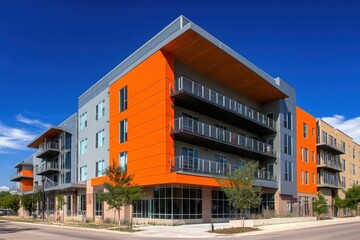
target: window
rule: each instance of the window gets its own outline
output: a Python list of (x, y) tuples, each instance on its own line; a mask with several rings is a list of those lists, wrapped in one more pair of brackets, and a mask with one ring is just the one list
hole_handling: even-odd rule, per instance
[(322, 132), (322, 143), (327, 143), (327, 133), (323, 131)]
[(99, 160), (101, 161), (96, 162), (95, 175), (96, 177), (103, 176), (104, 174), (105, 167), (104, 164), (104, 160)]
[(184, 147), (186, 146), (182, 147), (183, 163), (183, 168), (186, 170), (199, 170), (200, 172), (199, 159), (199, 154), (198, 150), (190, 147)]
[(81, 215), (86, 215), (86, 195), (84, 194), (80, 194), (79, 197), (79, 210), (78, 214)]
[(312, 183), (315, 184), (315, 173), (312, 173)]
[(285, 181), (293, 181), (293, 163), (289, 162), (290, 161), (285, 161), (285, 166), (284, 177)]
[(83, 128), (87, 127), (87, 112), (86, 112), (82, 114), (81, 114), (80, 118), (79, 122), (80, 120), (80, 130), (85, 129)]
[(125, 120), (120, 121), (120, 143), (122, 143), (127, 141), (128, 126), (127, 119), (123, 119)]
[(350, 172), (352, 175), (356, 175), (356, 171), (355, 173), (356, 166), (353, 164), (351, 164), (351, 167)]
[(292, 128), (292, 114), (290, 112), (286, 112), (288, 113), (285, 113), (284, 118), (284, 127), (291, 130)]
[(127, 110), (128, 106), (128, 99), (127, 86), (126, 86), (120, 90), (120, 112), (122, 112), (126, 110)]
[(103, 206), (102, 202), (99, 197), (99, 193), (96, 193), (95, 196), (95, 216), (100, 216), (102, 215), (102, 211), (103, 207), (101, 206)]
[(94, 147), (98, 148), (104, 145), (105, 141), (105, 133), (104, 129), (96, 133), (96, 142), (95, 140), (96, 146)]
[(80, 167), (80, 181), (84, 181), (87, 180), (87, 165)]
[(315, 132), (313, 127), (312, 130), (312, 136), (314, 136), (314, 132)]
[(288, 135), (284, 134), (284, 153), (290, 155), (292, 155), (292, 137)]
[(304, 162), (308, 162), (308, 149), (306, 148), (304, 148), (304, 155), (303, 153), (304, 158)]
[(305, 171), (305, 175), (304, 182), (307, 186), (309, 183), (309, 175), (308, 171)]
[(346, 169), (346, 160), (344, 159), (342, 159), (342, 170), (345, 171)]
[(346, 188), (346, 179), (343, 175), (341, 178), (342, 178), (341, 185), (342, 188)]
[(312, 162), (314, 162), (315, 158), (315, 153), (316, 152), (312, 151)]
[(86, 138), (80, 141), (80, 149), (79, 147), (80, 155), (81, 155), (85, 154), (87, 151), (87, 138)]
[(341, 145), (343, 152), (346, 152), (346, 146), (345, 142), (341, 141)]
[(353, 148), (353, 158), (356, 158), (355, 153), (355, 148)]
[(127, 162), (128, 164), (127, 156), (127, 152), (121, 152), (119, 157), (120, 159), (120, 167), (122, 171), (127, 171)]
[(105, 100), (101, 101), (97, 106), (96, 104), (96, 120), (97, 120), (105, 116)]
[(218, 135), (216, 135), (218, 139), (225, 140), (225, 138), (226, 126), (218, 124), (215, 124), (216, 129), (217, 127), (216, 131), (216, 134)]
[(219, 163), (217, 170), (217, 173), (221, 174), (225, 174), (226, 167), (227, 161), (227, 156), (225, 155), (219, 154), (215, 154), (215, 161)]
[(308, 125), (305, 123), (303, 123), (303, 134), (304, 138), (308, 138)]

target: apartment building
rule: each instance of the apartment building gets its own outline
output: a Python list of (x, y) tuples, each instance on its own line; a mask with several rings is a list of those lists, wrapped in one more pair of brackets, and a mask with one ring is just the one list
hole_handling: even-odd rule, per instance
[[(29, 147), (38, 149), (27, 162), (17, 166), (18, 171), (13, 180), (34, 189), (43, 188), (46, 194), (45, 210), (50, 218), (56, 206), (55, 194), (60, 193), (66, 195), (65, 216), (70, 217), (80, 217), (96, 221), (114, 218), (114, 214), (105, 203), (98, 200), (98, 193), (104, 192), (104, 170), (111, 164), (116, 164), (134, 176), (135, 183), (143, 187), (145, 196), (133, 206), (124, 208), (120, 217), (126, 220), (133, 216), (136, 222), (152, 222), (172, 224), (185, 223), (220, 222), (233, 217), (233, 213), (224, 194), (219, 188), (216, 178), (228, 174), (248, 160), (259, 161), (260, 169), (255, 175), (254, 184), (263, 187), (263, 200), (259, 208), (250, 210), (253, 214), (272, 211), (281, 216), (294, 215), (307, 216), (312, 214), (312, 204), (317, 190), (323, 191), (330, 206), (344, 176), (349, 185), (358, 181), (360, 169), (351, 165), (359, 166), (360, 146), (351, 140), (340, 140), (343, 134), (321, 120), (316, 122), (315, 118), (296, 106), (296, 90), (281, 78), (273, 78), (185, 17), (180, 16), (121, 63), (78, 98), (78, 112), (57, 126), (49, 128), (30, 143)], [(24, 171), (34, 168), (32, 176)], [(343, 154), (346, 165), (340, 162)], [(346, 172), (345, 165), (352, 172)]]
[(230, 217), (232, 213), (214, 177), (228, 173), (248, 159), (259, 161), (262, 169), (256, 175), (255, 184), (262, 186), (265, 192), (263, 204), (257, 211), (266, 209), (285, 214), (289, 202), (296, 202), (296, 182), (295, 135), (296, 103), (295, 90), (282, 79), (271, 77), (182, 15), (93, 86), (79, 98), (79, 181), (86, 181), (86, 218), (105, 218), (105, 204), (96, 204), (96, 194), (102, 191), (104, 182), (103, 169), (114, 162), (135, 176), (135, 182), (144, 187), (146, 195), (134, 208), (125, 210), (123, 215), (126, 219), (131, 214), (140, 221), (159, 221), (206, 222)]
[(317, 158), (316, 135), (316, 118), (297, 106), (296, 108), (296, 133), (297, 169), (296, 176), (297, 174), (298, 210), (298, 216), (313, 216), (313, 204), (316, 198), (317, 190)]

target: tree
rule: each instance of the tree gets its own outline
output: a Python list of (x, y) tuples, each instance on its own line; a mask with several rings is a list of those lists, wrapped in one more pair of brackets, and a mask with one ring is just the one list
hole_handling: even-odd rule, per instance
[(353, 211), (357, 210), (358, 206), (360, 202), (360, 185), (353, 185), (352, 187), (348, 189), (345, 193), (344, 205), (347, 209), (348, 208)]
[(40, 203), (40, 198), (41, 194), (40, 192), (36, 192), (32, 194), (26, 194), (22, 195), (20, 199), (21, 199), (21, 205), (29, 215), (29, 216), (33, 215), (31, 214), (37, 210), (37, 205), (39, 201)]
[[(56, 194), (55, 196), (57, 200), (57, 208), (56, 206), (58, 213), (60, 219), (60, 210), (64, 208), (62, 207), (66, 204), (65, 200), (65, 196), (62, 194)], [(64, 218), (64, 210), (63, 212), (63, 220)]]
[(12, 195), (7, 192), (2, 192), (0, 195), (0, 207), (5, 209), (9, 209), (17, 213), (20, 207), (20, 200), (19, 195), (15, 194)]
[(121, 225), (120, 216), (120, 211), (123, 206), (127, 206), (133, 204), (134, 201), (139, 200), (142, 195), (142, 188), (138, 186), (133, 185), (133, 175), (128, 175), (126, 171), (121, 168), (113, 163), (113, 164), (108, 167), (105, 171), (106, 176), (108, 177), (108, 181), (104, 183), (105, 192), (99, 194), (99, 199), (105, 201), (109, 205), (109, 209), (115, 209), (118, 214), (118, 225)]
[(317, 219), (319, 220), (321, 215), (327, 212), (328, 208), (327, 203), (323, 194), (319, 191), (317, 194), (317, 198), (314, 202), (313, 210), (317, 215)]
[(243, 224), (244, 228), (244, 216), (245, 210), (249, 210), (253, 207), (257, 207), (261, 204), (263, 191), (261, 187), (253, 185), (255, 174), (258, 170), (258, 162), (249, 161), (245, 163), (242, 167), (237, 169), (231, 174), (227, 175), (223, 178), (218, 178), (216, 179), (219, 184), (221, 189), (226, 195), (231, 206), (236, 209), (240, 209), (242, 214)]

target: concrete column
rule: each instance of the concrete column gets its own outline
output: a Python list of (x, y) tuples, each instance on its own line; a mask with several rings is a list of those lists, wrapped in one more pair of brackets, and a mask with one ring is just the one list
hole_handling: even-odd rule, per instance
[(202, 213), (203, 221), (204, 223), (208, 223), (211, 222), (211, 214), (212, 216), (211, 209), (212, 211), (211, 204), (212, 206), (211, 197), (211, 188), (204, 188), (206, 187), (202, 188)]

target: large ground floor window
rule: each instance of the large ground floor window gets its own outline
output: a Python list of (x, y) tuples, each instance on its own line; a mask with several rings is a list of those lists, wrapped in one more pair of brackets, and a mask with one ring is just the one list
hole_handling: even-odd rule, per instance
[(154, 193), (153, 198), (144, 200), (137, 201), (133, 206), (133, 217), (142, 218), (167, 219), (202, 219), (202, 188), (180, 187), (168, 186), (170, 187), (158, 187), (154, 188)]
[[(227, 198), (225, 194), (220, 190), (213, 190), (212, 193), (212, 218), (233, 218), (240, 215), (238, 214), (240, 213), (239, 209), (234, 209), (230, 206)], [(248, 215), (252, 213), (262, 213), (265, 211), (273, 211), (274, 209), (274, 193), (266, 193), (262, 195), (262, 201), (260, 206), (256, 208), (252, 208), (250, 211), (245, 214)]]

